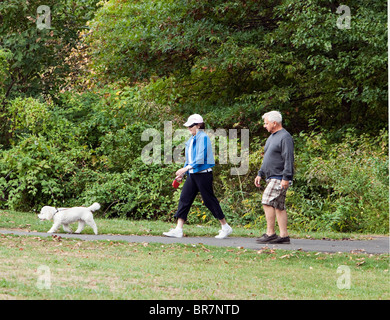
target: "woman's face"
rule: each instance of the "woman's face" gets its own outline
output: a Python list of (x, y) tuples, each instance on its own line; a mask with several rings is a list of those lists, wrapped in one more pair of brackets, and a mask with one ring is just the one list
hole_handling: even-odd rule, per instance
[(189, 130), (192, 135), (196, 135), (197, 132), (200, 126), (200, 125), (197, 124), (191, 127), (188, 127)]

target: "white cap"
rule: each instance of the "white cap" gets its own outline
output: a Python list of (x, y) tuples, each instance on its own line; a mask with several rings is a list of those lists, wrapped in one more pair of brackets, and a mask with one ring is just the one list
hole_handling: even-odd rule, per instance
[(202, 123), (204, 122), (202, 116), (201, 116), (198, 114), (194, 114), (190, 116), (187, 121), (184, 125), (184, 126), (188, 127), (192, 125), (193, 124), (197, 124)]

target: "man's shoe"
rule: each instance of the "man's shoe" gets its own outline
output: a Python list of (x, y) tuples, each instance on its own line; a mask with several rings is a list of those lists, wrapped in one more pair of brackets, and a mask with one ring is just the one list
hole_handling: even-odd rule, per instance
[(172, 229), (168, 232), (165, 232), (162, 234), (168, 237), (181, 238), (183, 237), (183, 231), (179, 229)]
[(270, 236), (268, 236), (265, 232), (260, 238), (256, 239), (256, 242), (261, 244), (264, 243), (271, 243), (269, 242), (278, 238), (278, 236), (276, 234), (276, 233)]
[(290, 238), (289, 236), (283, 237), (279, 237), (279, 236), (275, 239), (270, 241), (269, 243), (274, 244), (290, 244)]
[(226, 230), (223, 229), (218, 232), (220, 233), (216, 236), (214, 237), (217, 239), (223, 239), (225, 238), (232, 233), (233, 229), (229, 226)]

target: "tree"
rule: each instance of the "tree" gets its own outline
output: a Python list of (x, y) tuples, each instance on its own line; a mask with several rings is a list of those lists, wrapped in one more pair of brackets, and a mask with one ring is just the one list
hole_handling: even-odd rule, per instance
[[(349, 125), (362, 129), (366, 128), (377, 129), (387, 126), (387, 10), (385, 2), (343, 1), (344, 9), (339, 11), (345, 15), (338, 14), (339, 2), (318, 0), (298, 1), (287, 0), (276, 8), (276, 15), (282, 19), (278, 27), (266, 38), (275, 48), (266, 64), (272, 74), (283, 81), (276, 82), (273, 91), (275, 95), (279, 92), (285, 92), (288, 98), (286, 102), (304, 115), (303, 120), (316, 119), (321, 126), (334, 127)], [(350, 13), (350, 24), (343, 28), (342, 18)]]
[[(8, 73), (9, 73), (9, 61), (12, 57), (12, 53), (8, 50), (6, 50), (0, 49), (0, 101), (3, 101), (5, 98), (6, 92), (5, 88), (7, 87), (5, 85)], [(2, 125), (0, 127), (0, 146), (4, 144), (8, 139), (8, 135), (9, 135), (6, 129), (6, 126)], [(4, 124), (4, 105), (0, 105), (0, 123)]]
[(151, 96), (159, 102), (186, 114), (195, 108), (199, 113), (206, 113), (215, 125), (248, 126), (255, 134), (261, 112), (277, 109), (288, 115), (287, 125), (292, 132), (301, 131), (314, 123), (327, 127), (356, 126), (362, 129), (369, 127), (384, 127), (387, 123), (387, 53), (386, 4), (377, 2), (373, 4), (362, 1), (345, 1), (352, 11), (352, 28), (342, 30), (337, 27), (337, 2), (329, 0), (275, 0), (263, 1), (245, 0), (227, 1), (193, 0), (173, 1), (167, 0), (151, 1), (109, 0), (98, 12), (91, 24), (91, 32), (87, 38), (96, 79), (105, 82), (121, 79), (131, 83), (148, 82)]
[(58, 92), (71, 68), (71, 66), (65, 62), (71, 51), (80, 41), (78, 35), (80, 30), (86, 29), (86, 22), (93, 17), (98, 0), (46, 0), (42, 10), (42, 1), (34, 0), (25, 1), (13, 0), (0, 1), (0, 49), (12, 52), (12, 56), (9, 60), (9, 68), (6, 73), (6, 77), (0, 84), (4, 93), (1, 103), (6, 104), (6, 99), (10, 99), (16, 96), (38, 96), (42, 94), (54, 97)]

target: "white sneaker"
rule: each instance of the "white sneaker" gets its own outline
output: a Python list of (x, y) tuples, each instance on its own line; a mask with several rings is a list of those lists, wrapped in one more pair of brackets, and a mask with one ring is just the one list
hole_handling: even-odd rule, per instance
[(226, 229), (224, 229), (220, 230), (218, 235), (214, 237), (217, 239), (223, 239), (225, 238), (232, 233), (233, 229), (230, 226)]
[(172, 229), (168, 232), (165, 232), (162, 234), (168, 237), (181, 238), (183, 237), (183, 233), (182, 229)]

